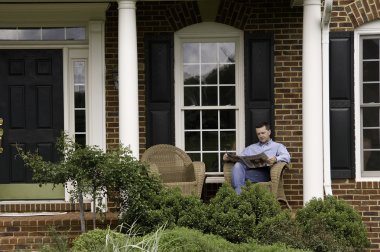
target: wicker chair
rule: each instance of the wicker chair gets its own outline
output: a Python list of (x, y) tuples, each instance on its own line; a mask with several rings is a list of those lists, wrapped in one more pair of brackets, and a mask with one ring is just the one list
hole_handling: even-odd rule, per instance
[(141, 160), (149, 163), (152, 171), (157, 172), (165, 186), (173, 187), (179, 187), (184, 195), (196, 194), (200, 199), (202, 192), (203, 185), (205, 178), (205, 163), (198, 161), (192, 161), (190, 157), (182, 150), (174, 146), (165, 144), (158, 144), (160, 145), (155, 145), (147, 149), (142, 156)]
[[(270, 171), (271, 181), (267, 182), (259, 182), (260, 185), (264, 186), (269, 189), (268, 190), (272, 192), (277, 199), (279, 201), (283, 201), (290, 210), (291, 208), (287, 200), (285, 195), (284, 188), (283, 174), (285, 169), (289, 168), (289, 164), (288, 164), (284, 162), (279, 162), (275, 164), (274, 164), (271, 169)], [(231, 184), (231, 173), (234, 163), (230, 162), (225, 162), (223, 167), (225, 182)]]

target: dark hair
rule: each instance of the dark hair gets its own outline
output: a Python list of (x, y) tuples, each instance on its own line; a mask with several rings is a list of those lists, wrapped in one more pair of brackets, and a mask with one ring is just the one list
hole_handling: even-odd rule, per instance
[(255, 128), (261, 128), (265, 126), (266, 129), (269, 130), (270, 130), (270, 124), (268, 122), (264, 121), (259, 123), (258, 123)]

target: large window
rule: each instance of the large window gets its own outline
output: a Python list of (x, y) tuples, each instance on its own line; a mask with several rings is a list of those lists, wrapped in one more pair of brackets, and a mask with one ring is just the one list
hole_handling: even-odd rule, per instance
[(201, 160), (206, 163), (207, 172), (220, 172), (221, 155), (227, 150), (231, 151), (236, 140), (236, 105), (235, 52), (235, 43), (183, 43), (183, 98), (184, 104), (183, 109), (185, 126), (184, 131), (184, 137), (185, 151), (191, 156), (193, 160)]
[(355, 32), (355, 129), (356, 151), (356, 179), (363, 181), (380, 181), (380, 22), (375, 21), (361, 26)]
[(224, 25), (223, 29), (227, 34), (232, 31), (232, 37), (214, 35), (222, 27), (218, 26), (214, 29), (197, 29), (198, 36), (194, 38), (194, 33), (190, 31), (191, 37), (186, 37), (184, 32), (176, 42), (176, 145), (185, 150), (194, 161), (204, 161), (207, 173), (222, 173), (222, 156), (227, 151), (235, 152), (241, 150), (241, 141), (243, 105), (241, 56), (241, 34)]

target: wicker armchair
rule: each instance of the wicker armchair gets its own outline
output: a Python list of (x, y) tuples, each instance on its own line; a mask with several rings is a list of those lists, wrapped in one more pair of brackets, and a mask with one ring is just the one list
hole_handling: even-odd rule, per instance
[(141, 160), (149, 163), (152, 170), (158, 173), (164, 185), (171, 187), (179, 187), (184, 195), (196, 194), (200, 199), (202, 192), (203, 185), (205, 178), (205, 163), (198, 161), (192, 161), (190, 157), (182, 150), (174, 146), (165, 144), (158, 144), (160, 145), (155, 145), (147, 149), (142, 156)]
[[(267, 182), (259, 182), (258, 184), (264, 186), (274, 194), (278, 201), (283, 201), (290, 210), (291, 208), (287, 200), (285, 195), (284, 188), (283, 174), (285, 169), (289, 168), (289, 164), (288, 164), (284, 162), (279, 162), (275, 164), (274, 164), (271, 169), (270, 171), (271, 181)], [(230, 162), (225, 162), (223, 167), (225, 182), (231, 184), (231, 173), (234, 163)]]

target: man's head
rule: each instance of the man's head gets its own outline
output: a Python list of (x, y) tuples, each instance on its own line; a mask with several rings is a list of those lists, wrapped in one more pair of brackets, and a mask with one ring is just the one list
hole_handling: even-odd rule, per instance
[(266, 143), (270, 140), (270, 136), (271, 132), (269, 123), (265, 122), (262, 122), (257, 125), (256, 126), (256, 133), (258, 138), (261, 143)]

